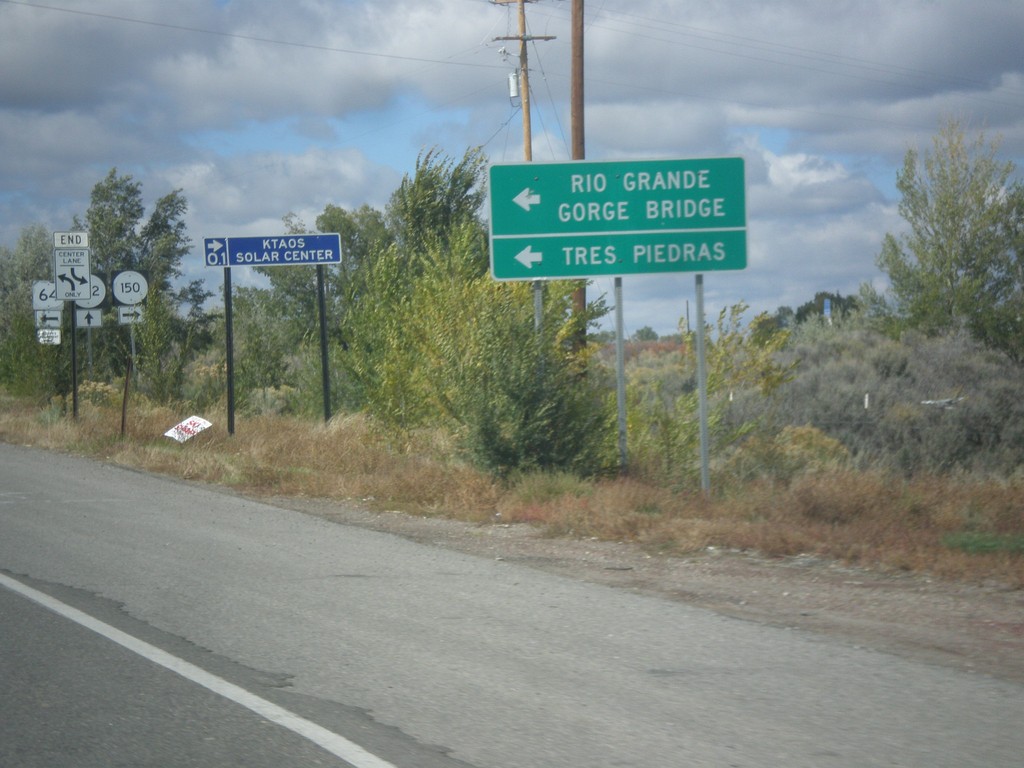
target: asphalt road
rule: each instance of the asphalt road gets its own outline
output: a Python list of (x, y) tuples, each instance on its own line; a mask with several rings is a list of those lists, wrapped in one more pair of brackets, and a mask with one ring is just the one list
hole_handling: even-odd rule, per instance
[[(574, 581), (508, 563), (459, 554), (375, 532), (339, 525), (213, 490), (76, 458), (0, 444), (0, 766), (297, 766), (537, 768), (605, 768), (635, 766), (852, 767), (889, 766), (1017, 768), (1024, 754), (1024, 686), (855, 648), (836, 640), (727, 618), (679, 603)], [(309, 730), (329, 735), (318, 743)]]

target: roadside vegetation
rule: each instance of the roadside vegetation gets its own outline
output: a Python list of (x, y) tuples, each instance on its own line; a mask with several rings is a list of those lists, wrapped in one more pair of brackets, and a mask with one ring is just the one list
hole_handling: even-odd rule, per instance
[[(884, 294), (866, 287), (856, 296), (820, 293), (801, 307), (752, 317), (742, 303), (725, 310), (707, 328), (713, 492), (700, 491), (695, 346), (690, 328), (660, 339), (650, 328), (637, 331), (627, 348), (628, 467), (620, 471), (611, 349), (593, 325), (608, 310), (600, 297), (583, 313), (572, 312), (572, 282), (546, 284), (543, 323), (536, 329), (529, 285), (496, 283), (488, 276), (486, 230), (480, 218), (486, 158), (471, 150), (460, 161), (426, 153), (383, 211), (326, 206), (315, 229), (341, 233), (346, 262), (328, 272), (332, 419), (323, 423), (313, 274), (302, 268), (265, 269), (266, 287), (236, 289), (234, 339), (238, 420), (234, 436), (225, 430), (225, 324), (199, 285), (171, 288), (191, 244), (181, 222), (187, 207), (181, 190), (164, 197), (146, 219), (138, 184), (114, 171), (98, 184), (83, 222), (108, 269), (142, 269), (154, 275), (144, 323), (133, 332), (112, 325), (92, 334), (79, 388), (80, 418), (71, 419), (68, 350), (36, 343), (31, 310), (31, 282), (47, 278), (49, 232), (29, 226), (15, 249), (0, 253), (0, 440), (76, 453), (263, 496), (300, 495), (489, 524), (533, 524), (551, 535), (630, 541), (664, 555), (695, 554), (714, 548), (777, 557), (808, 555), (858, 566), (1024, 588), (1024, 390), (1020, 341), (1024, 336), (1024, 277), (1019, 262), (1024, 230), (1024, 189), (1010, 181), (1013, 167), (995, 161), (996, 147), (950, 123), (927, 154), (909, 153), (898, 183), (909, 234), (885, 238), (878, 261), (893, 286)], [(193, 412), (215, 424), (183, 445), (161, 435)], [(121, 434), (124, 380), (130, 381), (125, 435)], [(286, 215), (289, 232), (309, 231), (306, 224)], [(134, 371), (126, 361), (137, 344)]]

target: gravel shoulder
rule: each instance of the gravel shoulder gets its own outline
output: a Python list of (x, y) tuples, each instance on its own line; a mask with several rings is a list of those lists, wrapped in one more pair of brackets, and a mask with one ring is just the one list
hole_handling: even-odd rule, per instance
[(442, 519), (416, 517), (397, 512), (373, 512), (348, 503), (279, 497), (267, 500), (276, 505), (340, 523), (395, 534), (424, 544), (448, 548), (473, 555), (509, 561), (568, 577), (677, 600), (745, 620), (832, 636), (850, 644), (1024, 684), (1024, 591), (946, 582), (919, 576), (889, 574), (847, 567), (810, 557), (769, 559), (743, 553), (712, 551), (685, 557), (653, 556), (631, 544), (547, 537), (529, 525), (477, 525)]

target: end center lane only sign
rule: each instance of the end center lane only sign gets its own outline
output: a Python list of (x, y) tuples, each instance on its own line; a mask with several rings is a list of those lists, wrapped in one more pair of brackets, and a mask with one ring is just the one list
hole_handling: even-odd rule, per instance
[(225, 237), (204, 239), (204, 261), (207, 267), (234, 267), (238, 266), (257, 267), (333, 264), (341, 262), (340, 234), (336, 233), (321, 234), (281, 235), (262, 237)]
[(668, 272), (697, 272), (745, 269), (747, 264), (745, 174), (743, 158), (725, 158), (590, 162), (493, 164), (489, 170), (492, 276), (499, 280), (534, 280)]

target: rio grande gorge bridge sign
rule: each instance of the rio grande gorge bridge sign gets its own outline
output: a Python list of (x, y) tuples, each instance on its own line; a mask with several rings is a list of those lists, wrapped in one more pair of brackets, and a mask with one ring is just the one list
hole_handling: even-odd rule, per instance
[(745, 169), (742, 157), (590, 162), (496, 164), (489, 167), (491, 275), (497, 280), (585, 279), (602, 276), (616, 277), (616, 358), (621, 469), (626, 467), (624, 344), (621, 277), (625, 275), (694, 272), (698, 312), (697, 341), (702, 489), (709, 491), (707, 401), (704, 338), (703, 272), (746, 269), (747, 264)]
[(492, 276), (498, 280), (581, 279), (598, 276), (677, 272), (698, 272), (745, 269), (747, 261), (744, 159), (729, 158), (588, 162), (494, 164), (489, 168), (491, 260)]

